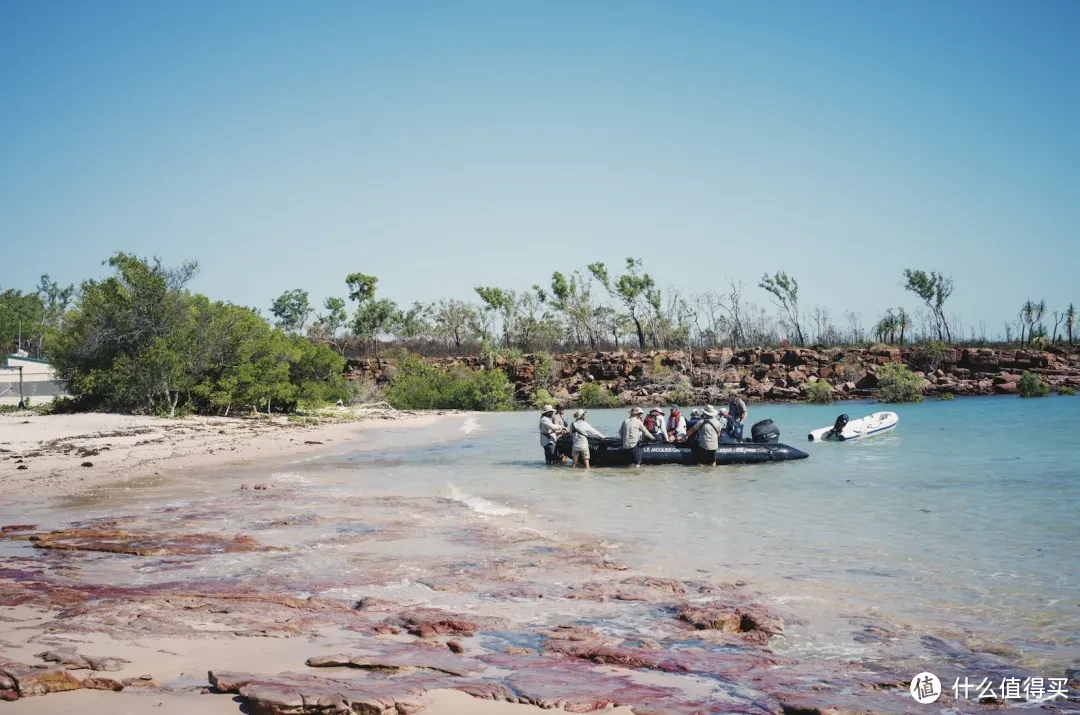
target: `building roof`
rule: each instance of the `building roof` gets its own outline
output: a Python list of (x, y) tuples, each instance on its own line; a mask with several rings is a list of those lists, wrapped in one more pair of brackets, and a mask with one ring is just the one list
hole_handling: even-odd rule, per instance
[(26, 357), (20, 356), (14, 354), (10, 354), (6, 356), (6, 363), (10, 363), (12, 359), (42, 364), (49, 364), (49, 361), (44, 359)]

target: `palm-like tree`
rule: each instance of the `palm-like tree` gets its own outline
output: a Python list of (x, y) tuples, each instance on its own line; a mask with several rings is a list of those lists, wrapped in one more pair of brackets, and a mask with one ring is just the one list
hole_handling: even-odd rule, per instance
[(1071, 302), (1065, 314), (1065, 322), (1069, 344), (1073, 344), (1073, 337), (1076, 326), (1077, 318), (1077, 314), (1072, 303)]
[(910, 318), (903, 307), (900, 307), (896, 316), (897, 328), (899, 331), (899, 343), (902, 345), (905, 341), (905, 332), (911, 329), (912, 325)]
[(1021, 308), (1019, 315), (1021, 326), (1021, 331), (1020, 342), (1022, 347), (1026, 344), (1025, 337), (1025, 333), (1030, 338), (1031, 327), (1034, 326), (1036, 306), (1029, 298)]

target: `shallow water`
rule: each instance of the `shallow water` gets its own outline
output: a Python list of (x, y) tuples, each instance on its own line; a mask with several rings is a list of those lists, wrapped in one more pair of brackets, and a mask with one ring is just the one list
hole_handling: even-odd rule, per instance
[[(754, 405), (750, 422), (769, 416), (780, 426), (783, 441), (809, 451), (810, 459), (773, 465), (706, 468), (678, 466), (576, 470), (543, 466), (533, 414), (483, 415), (466, 439), (425, 449), (327, 458), (314, 471), (381, 469), (384, 478), (365, 486), (390, 494), (437, 494), (466, 502), (475, 512), (544, 530), (586, 532), (623, 545), (619, 557), (631, 564), (662, 575), (686, 577), (702, 571), (749, 582), (807, 622), (791, 632), (785, 648), (802, 655), (859, 657), (867, 651), (850, 637), (849, 616), (873, 614), (921, 633), (960, 634), (989, 643), (1028, 666), (1053, 671), (1076, 666), (1080, 655), (1080, 474), (1075, 459), (1080, 401), (1058, 397), (1029, 401), (1009, 396), (894, 406), (901, 419), (897, 430), (859, 443), (806, 443), (811, 428), (829, 425), (842, 410), (855, 417), (885, 408), (868, 402), (828, 406)], [(596, 410), (589, 421), (606, 434), (615, 434), (624, 411)]]
[[(404, 598), (438, 598), (443, 605), (463, 605), (468, 597), (419, 587), (426, 557), (459, 558), (464, 565), (476, 562), (486, 545), (461, 535), (462, 519), (488, 529), (565, 538), (591, 535), (620, 560), (656, 575), (744, 580), (794, 623), (773, 648), (796, 656), (877, 660), (942, 658), (919, 647), (920, 635), (960, 639), (1049, 676), (1077, 667), (1080, 649), (1080, 525), (1076, 518), (1080, 486), (1072, 452), (1080, 419), (1080, 401), (1054, 397), (1033, 402), (1007, 396), (899, 406), (900, 426), (893, 432), (859, 443), (805, 443), (808, 430), (830, 424), (841, 410), (856, 417), (882, 408), (874, 404), (752, 406), (751, 421), (771, 416), (782, 430), (782, 440), (810, 452), (808, 460), (774, 465), (575, 470), (544, 466), (533, 413), (496, 414), (450, 418), (424, 433), (423, 445), (409, 446), (416, 434), (382, 430), (355, 445), (338, 445), (325, 455), (268, 468), (227, 470), (136, 482), (89, 497), (44, 503), (16, 499), (0, 504), (0, 523), (34, 521), (47, 527), (86, 519), (152, 514), (171, 504), (178, 522), (253, 534), (264, 544), (294, 547), (289, 553), (223, 554), (199, 560), (196, 575), (254, 577), (328, 584), (358, 569), (387, 568), (386, 590)], [(153, 584), (170, 578), (170, 563), (108, 556), (83, 564), (83, 580)], [(240, 481), (265, 481), (291, 491), (287, 499), (265, 499), (250, 509), (234, 497)], [(890, 624), (907, 637), (887, 645), (856, 637), (867, 617)], [(551, 618), (547, 605), (498, 604), (520, 620)], [(624, 412), (599, 410), (589, 414), (592, 425), (613, 435)], [(288, 529), (274, 527), (275, 519), (293, 519)], [(295, 521), (318, 515), (309, 527)], [(25, 546), (3, 545), (11, 554)]]

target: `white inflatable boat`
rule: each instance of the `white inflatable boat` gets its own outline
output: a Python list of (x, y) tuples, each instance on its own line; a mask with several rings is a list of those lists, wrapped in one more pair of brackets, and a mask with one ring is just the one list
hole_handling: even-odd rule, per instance
[(886, 432), (894, 428), (898, 422), (898, 415), (893, 412), (878, 412), (862, 418), (851, 421), (845, 413), (839, 416), (833, 426), (812, 430), (808, 436), (809, 441), (829, 440), (834, 441), (848, 441), (870, 437)]

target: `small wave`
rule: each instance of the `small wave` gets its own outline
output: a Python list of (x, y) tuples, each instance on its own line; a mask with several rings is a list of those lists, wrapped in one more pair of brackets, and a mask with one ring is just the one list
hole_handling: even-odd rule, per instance
[(486, 428), (481, 427), (475, 416), (469, 415), (466, 418), (460, 429), (463, 434), (471, 434), (478, 431), (482, 431)]
[(285, 483), (309, 484), (311, 480), (295, 472), (280, 472), (272, 475), (272, 479), (275, 481)]
[(449, 490), (448, 499), (464, 504), (472, 510), (480, 514), (491, 516), (506, 516), (523, 513), (523, 510), (496, 503), (482, 497), (471, 495), (460, 490), (454, 484), (449, 484)]

